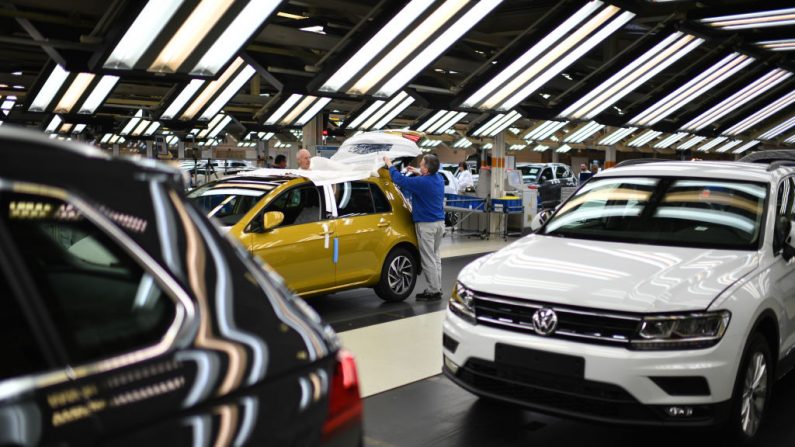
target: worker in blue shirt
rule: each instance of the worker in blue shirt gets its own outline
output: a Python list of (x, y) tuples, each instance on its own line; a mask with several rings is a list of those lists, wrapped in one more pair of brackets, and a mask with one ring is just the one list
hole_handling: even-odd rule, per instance
[(424, 291), (416, 295), (417, 301), (432, 301), (442, 299), (440, 246), (444, 231), (444, 180), (438, 172), (440, 164), (438, 158), (431, 154), (424, 154), (420, 162), (420, 168), (408, 167), (409, 172), (420, 175), (410, 177), (402, 175), (393, 165), (389, 157), (384, 157), (384, 161), (389, 168), (390, 175), (395, 184), (403, 191), (412, 194), (412, 215), (420, 250), (422, 273), (428, 285)]

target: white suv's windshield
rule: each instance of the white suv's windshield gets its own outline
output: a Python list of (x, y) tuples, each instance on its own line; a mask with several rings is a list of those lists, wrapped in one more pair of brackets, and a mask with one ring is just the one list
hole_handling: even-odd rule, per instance
[(763, 184), (707, 179), (690, 179), (659, 177), (609, 178), (593, 179), (568, 200), (542, 230), (542, 234), (587, 239), (640, 243), (728, 249), (756, 249), (759, 239), (767, 190)]

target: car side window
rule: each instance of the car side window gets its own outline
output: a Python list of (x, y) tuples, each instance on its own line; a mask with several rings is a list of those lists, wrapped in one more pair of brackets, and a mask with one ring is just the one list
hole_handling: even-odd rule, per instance
[(539, 178), (539, 181), (546, 181), (554, 179), (551, 168), (547, 167), (542, 172)]
[(567, 167), (563, 166), (560, 166), (556, 167), (556, 176), (558, 179), (571, 177), (571, 174)]
[(0, 218), (7, 220), (7, 227), (24, 263), (36, 284), (50, 318), (53, 322), (72, 362), (88, 362), (126, 353), (156, 344), (164, 337), (176, 316), (176, 304), (158, 288), (154, 280), (122, 247), (86, 218), (72, 204), (56, 199), (29, 194), (10, 193), (0, 195)]
[(0, 380), (42, 372), (47, 369), (47, 364), (36, 342), (31, 328), (10, 288), (9, 281), (0, 274), (0, 334), (5, 342), (0, 350), (3, 360), (0, 364)]
[(375, 210), (371, 191), (368, 182), (357, 182), (346, 182), (334, 185), (334, 193), (337, 205), (338, 215), (340, 217), (359, 215), (373, 214)]
[[(792, 225), (793, 215), (793, 202), (795, 202), (795, 183), (791, 177), (781, 181), (779, 185), (777, 197), (777, 218), (775, 222), (774, 241), (774, 251), (780, 250), (787, 235), (788, 229), (783, 226), (788, 225)], [(786, 216), (786, 220), (781, 218)]]
[(371, 183), (369, 184), (374, 201), (375, 209), (375, 213), (387, 213), (391, 211), (391, 207), (389, 202), (385, 195), (378, 185)]
[(322, 203), (321, 196), (316, 186), (310, 184), (296, 187), (282, 193), (277, 197), (265, 208), (264, 212), (275, 211), (281, 211), (284, 215), (284, 219), (280, 227), (317, 222), (321, 220)]

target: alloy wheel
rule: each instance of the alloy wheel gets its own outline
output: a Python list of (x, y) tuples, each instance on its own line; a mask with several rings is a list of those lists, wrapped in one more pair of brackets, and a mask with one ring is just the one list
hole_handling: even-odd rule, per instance
[(764, 354), (760, 352), (755, 352), (749, 362), (746, 372), (743, 387), (742, 399), (740, 408), (741, 414), (741, 423), (743, 432), (749, 437), (754, 436), (760, 425), (762, 418), (767, 396), (768, 377), (767, 370), (767, 363)]
[(394, 293), (399, 295), (404, 293), (411, 285), (413, 278), (413, 270), (412, 261), (406, 256), (401, 255), (395, 257), (389, 265), (388, 274), (388, 283), (390, 288)]

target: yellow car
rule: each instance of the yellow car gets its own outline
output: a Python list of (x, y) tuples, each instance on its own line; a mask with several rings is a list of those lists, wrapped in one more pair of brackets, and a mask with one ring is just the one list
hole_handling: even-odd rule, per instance
[(386, 169), (379, 169), (379, 176), (353, 181), (330, 181), (314, 183), (307, 178), (290, 175), (243, 175), (210, 183), (191, 192), (189, 197), (240, 241), (246, 249), (266, 262), (283, 277), (288, 286), (301, 296), (319, 295), (358, 287), (373, 287), (377, 295), (387, 301), (402, 301), (412, 293), (420, 267), (419, 256), (410, 205), (392, 182)]

